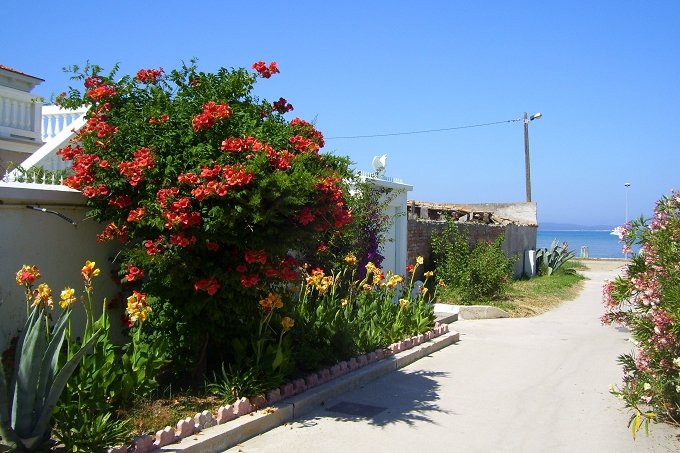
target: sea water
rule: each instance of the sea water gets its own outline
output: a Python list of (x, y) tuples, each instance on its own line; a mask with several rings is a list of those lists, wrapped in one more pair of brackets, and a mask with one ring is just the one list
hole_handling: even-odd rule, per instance
[[(576, 257), (581, 257), (582, 247), (586, 247), (589, 258), (624, 258), (623, 250), (623, 245), (619, 240), (618, 235), (611, 234), (611, 230), (544, 230), (539, 227), (537, 235), (537, 248), (549, 248), (553, 241), (557, 240), (559, 244), (566, 242), (570, 251), (576, 252)], [(634, 247), (633, 253), (637, 251)]]

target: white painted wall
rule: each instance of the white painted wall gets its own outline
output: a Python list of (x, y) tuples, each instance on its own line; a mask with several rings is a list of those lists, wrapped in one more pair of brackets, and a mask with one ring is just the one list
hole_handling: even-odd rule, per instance
[[(49, 283), (54, 297), (57, 308), (60, 291), (67, 285), (79, 291), (83, 288), (80, 271), (86, 260), (95, 261), (102, 272), (95, 280), (95, 305), (99, 306), (104, 297), (111, 298), (117, 293), (117, 287), (109, 277), (111, 270), (109, 262), (115, 252), (116, 243), (96, 244), (96, 234), (101, 233), (101, 225), (94, 221), (85, 219), (84, 197), (79, 193), (63, 187), (26, 184), (18, 185), (0, 184), (0, 351), (4, 351), (6, 343), (24, 324), (26, 316), (24, 289), (15, 283), (16, 272), (25, 264), (38, 266), (43, 277), (37, 283)], [(57, 211), (78, 222), (76, 227), (55, 215), (27, 209), (25, 205), (36, 205)], [(75, 310), (73, 326), (84, 325), (83, 310)], [(118, 325), (118, 319), (112, 319), (114, 326)]]
[(407, 196), (409, 191), (413, 190), (412, 186), (403, 183), (397, 180), (388, 180), (362, 175), (362, 179), (376, 186), (390, 189), (396, 191), (397, 195), (393, 197), (389, 204), (388, 210), (388, 214), (392, 217), (393, 221), (386, 238), (382, 253), (385, 258), (382, 267), (385, 272), (390, 271), (396, 274), (403, 275), (407, 264), (407, 220), (406, 216), (407, 204)]

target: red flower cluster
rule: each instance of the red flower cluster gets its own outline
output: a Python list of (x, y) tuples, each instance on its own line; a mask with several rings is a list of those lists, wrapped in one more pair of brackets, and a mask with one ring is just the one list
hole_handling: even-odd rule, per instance
[(63, 161), (71, 161), (75, 159), (75, 158), (83, 153), (83, 148), (79, 145), (72, 144), (58, 150), (56, 153), (58, 155), (62, 158)]
[(276, 62), (272, 62), (268, 67), (264, 61), (258, 61), (252, 65), (252, 68), (256, 70), (261, 77), (266, 78), (270, 78), (274, 74), (280, 72)]
[(310, 208), (306, 207), (303, 207), (298, 215), (298, 222), (303, 225), (307, 225), (315, 220), (315, 217), (313, 213)]
[[(265, 152), (273, 168), (285, 171), (291, 167), (291, 162), (295, 156), (287, 150), (276, 151), (270, 144), (264, 144), (252, 136), (247, 136), (243, 138), (228, 138), (223, 141), (221, 146), (221, 150), (227, 152), (238, 153), (246, 151), (256, 152), (261, 151)], [(247, 158), (253, 157), (250, 154)]]
[(85, 125), (79, 132), (79, 137), (89, 134), (93, 134), (100, 138), (106, 138), (111, 136), (115, 134), (119, 129), (110, 125), (106, 122), (107, 118), (105, 114), (98, 114), (88, 119)]
[(140, 207), (138, 208), (130, 211), (128, 215), (127, 220), (129, 222), (139, 222), (144, 216), (146, 212), (144, 207)]
[(102, 233), (97, 235), (96, 239), (98, 243), (102, 243), (117, 238), (123, 243), (127, 242), (128, 227), (124, 225), (119, 226), (112, 222), (107, 225)]
[(205, 129), (211, 128), (216, 121), (228, 118), (232, 114), (232, 110), (226, 103), (222, 104), (217, 104), (213, 101), (203, 104), (203, 111), (192, 119), (192, 125), (195, 132), (198, 132)]
[(192, 210), (191, 198), (187, 197), (181, 197), (176, 201), (160, 206), (164, 209), (162, 215), (166, 221), (165, 226), (166, 229), (173, 229), (177, 227), (182, 230), (201, 225), (201, 217), (200, 213)]
[(323, 205), (327, 207), (327, 212), (332, 216), (335, 229), (336, 228), (341, 228), (352, 221), (351, 211), (345, 207), (343, 199), (343, 191), (339, 184), (342, 181), (336, 177), (326, 177), (321, 179), (317, 186), (317, 188), (322, 194), (321, 200)]
[(173, 235), (170, 235), (169, 240), (171, 244), (183, 248), (187, 247), (196, 243), (198, 239), (193, 235), (188, 236), (181, 232)]
[(296, 135), (289, 138), (289, 143), (291, 143), (296, 151), (300, 153), (312, 153), (317, 154), (320, 148), (317, 143), (300, 135)]
[(165, 247), (164, 242), (165, 244), (165, 238), (161, 235), (155, 240), (148, 240), (144, 242), (144, 246), (148, 255), (155, 255), (163, 253)]
[(74, 174), (68, 177), (64, 181), (65, 185), (71, 188), (79, 190), (84, 187), (93, 183), (94, 181), (94, 176), (93, 167), (101, 160), (99, 156), (92, 154), (78, 154), (73, 158), (72, 169)]
[(85, 96), (91, 99), (92, 101), (97, 102), (102, 100), (116, 95), (117, 91), (115, 86), (109, 85), (101, 85), (91, 89), (85, 93)]
[(251, 264), (255, 263), (266, 264), (267, 260), (267, 255), (265, 250), (246, 250), (245, 253), (244, 258), (247, 263)]
[(110, 206), (115, 207), (121, 209), (128, 207), (132, 204), (132, 198), (128, 195), (114, 195), (109, 198), (108, 203)]
[(82, 192), (84, 196), (91, 199), (97, 196), (106, 197), (109, 193), (109, 189), (105, 184), (100, 184), (96, 187), (92, 186), (86, 186)]
[(272, 109), (282, 114), (284, 114), (290, 111), (294, 110), (294, 108), (291, 104), (287, 102), (287, 100), (281, 97), (280, 99), (272, 104)]
[(143, 179), (143, 172), (147, 169), (154, 168), (155, 165), (154, 160), (154, 156), (147, 147), (143, 147), (134, 152), (134, 157), (132, 161), (123, 161), (117, 166), (120, 172), (128, 181), (131, 186), (137, 186)]
[(200, 175), (196, 175), (190, 172), (179, 175), (178, 180), (179, 184), (184, 184), (195, 187), (191, 191), (192, 196), (199, 202), (210, 196), (226, 197), (228, 195), (230, 188), (234, 188), (243, 187), (251, 184), (255, 177), (254, 173), (247, 171), (244, 166), (240, 164), (221, 166), (215, 162), (212, 167), (203, 166)]
[(100, 77), (96, 76), (91, 76), (86, 78), (84, 82), (84, 86), (89, 89), (94, 88), (95, 88), (102, 85), (104, 80)]
[(124, 278), (125, 282), (131, 282), (139, 280), (143, 278), (145, 274), (142, 269), (132, 264), (128, 264), (126, 271), (127, 272)]
[(312, 124), (306, 121), (299, 118), (294, 118), (289, 124), (294, 127), (301, 132), (299, 134), (313, 141), (322, 149), (325, 145), (325, 141), (323, 135), (320, 131), (316, 130)]
[(208, 295), (212, 296), (217, 293), (220, 287), (219, 283), (215, 277), (211, 277), (207, 279), (202, 279), (196, 282), (194, 286), (195, 291), (205, 291)]
[(161, 124), (165, 123), (169, 120), (169, 116), (166, 114), (164, 114), (157, 118), (155, 117), (151, 117), (147, 120), (149, 124)]
[(158, 69), (140, 69), (137, 73), (135, 79), (140, 82), (152, 84), (157, 82), (157, 80), (164, 72), (163, 67)]

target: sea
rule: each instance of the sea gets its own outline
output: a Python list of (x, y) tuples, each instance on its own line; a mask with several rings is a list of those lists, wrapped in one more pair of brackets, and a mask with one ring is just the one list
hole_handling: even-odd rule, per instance
[[(543, 229), (539, 227), (537, 235), (537, 248), (549, 248), (555, 239), (561, 244), (566, 242), (570, 251), (574, 251), (577, 257), (602, 258), (625, 258), (622, 250), (623, 244), (619, 242), (618, 235), (611, 234), (611, 230), (563, 230)], [(633, 253), (638, 252), (634, 248)]]

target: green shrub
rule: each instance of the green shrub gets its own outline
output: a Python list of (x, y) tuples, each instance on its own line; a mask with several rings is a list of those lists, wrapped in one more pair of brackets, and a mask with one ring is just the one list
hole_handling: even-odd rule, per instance
[(513, 260), (508, 258), (501, 247), (505, 238), (501, 235), (491, 243), (482, 241), (470, 247), (467, 235), (462, 232), (454, 221), (448, 219), (440, 234), (433, 235), (432, 242), (433, 255), (437, 278), (446, 284), (446, 291), (454, 296), (460, 303), (467, 304), (497, 298), (504, 296), (512, 277), (512, 266)]

